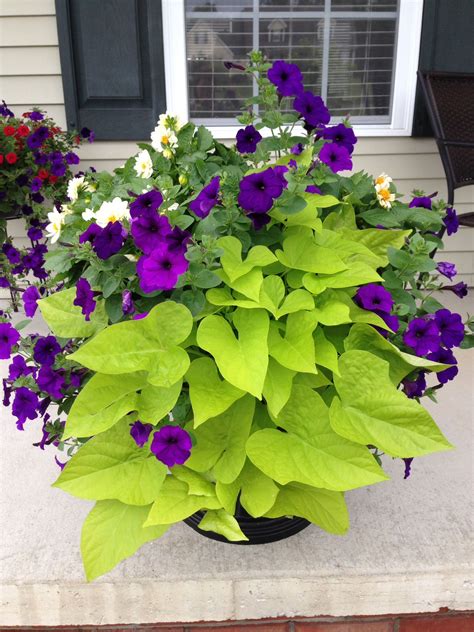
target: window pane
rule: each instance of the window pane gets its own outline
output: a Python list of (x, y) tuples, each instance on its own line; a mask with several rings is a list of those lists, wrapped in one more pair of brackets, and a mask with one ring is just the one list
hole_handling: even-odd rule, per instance
[(187, 19), (187, 56), (190, 118), (235, 118), (239, 113), (244, 100), (252, 96), (252, 83), (249, 77), (238, 71), (228, 71), (224, 66), (224, 61), (245, 64), (248, 60), (247, 55), (252, 49), (252, 40), (253, 24), (251, 19), (212, 19), (192, 17)]
[(339, 19), (331, 21), (331, 34), (329, 56), (328, 91), (327, 105), (334, 117), (342, 117), (350, 113), (352, 117), (369, 116), (389, 116), (390, 112), (394, 53), (396, 30), (395, 20), (370, 20), (360, 19), (354, 20)]
[(324, 0), (260, 0), (260, 11), (264, 12), (275, 11), (296, 11), (294, 12), (303, 11), (324, 11)]
[(186, 12), (237, 12), (253, 10), (253, 0), (186, 0)]
[(323, 41), (324, 23), (323, 19), (287, 19), (273, 18), (273, 19), (260, 19), (260, 48), (270, 60), (279, 59), (284, 59), (298, 64), (303, 72), (305, 81), (305, 88), (320, 94), (321, 90), (322, 65), (323, 57)]
[(391, 12), (396, 12), (397, 10), (398, 0), (331, 0), (331, 7), (333, 11), (368, 11), (372, 12), (376, 11)]

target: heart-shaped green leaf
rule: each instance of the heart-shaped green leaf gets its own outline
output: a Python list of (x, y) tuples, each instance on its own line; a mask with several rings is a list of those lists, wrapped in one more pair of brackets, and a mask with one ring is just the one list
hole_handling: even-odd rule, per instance
[(38, 305), (42, 315), (51, 331), (58, 337), (71, 338), (85, 338), (93, 335), (108, 325), (108, 319), (105, 310), (105, 303), (102, 299), (97, 301), (94, 311), (90, 316), (90, 320), (86, 321), (80, 307), (73, 304), (76, 296), (76, 288), (70, 288), (53, 294), (38, 301)]

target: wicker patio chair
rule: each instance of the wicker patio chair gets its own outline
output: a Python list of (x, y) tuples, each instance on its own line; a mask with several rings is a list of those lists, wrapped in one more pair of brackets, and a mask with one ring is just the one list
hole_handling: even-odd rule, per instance
[[(418, 75), (422, 88), (430, 119), (447, 180), (449, 206), (454, 204), (454, 189), (474, 184), (474, 74), (428, 71), (418, 71)], [(460, 225), (474, 227), (474, 212), (469, 212), (459, 216)]]

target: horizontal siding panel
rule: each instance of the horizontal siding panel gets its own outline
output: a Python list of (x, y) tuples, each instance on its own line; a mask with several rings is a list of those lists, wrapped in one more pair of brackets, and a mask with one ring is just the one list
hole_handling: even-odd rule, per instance
[[(438, 252), (434, 258), (438, 261), (444, 261), (448, 260), (451, 262), (455, 263), (458, 273), (463, 274), (474, 274), (474, 252), (458, 252), (454, 253)], [(448, 253), (450, 255), (449, 259), (445, 258)]]
[(0, 0), (0, 16), (18, 16), (55, 15), (55, 9), (54, 0)]
[(445, 248), (445, 252), (454, 251), (474, 251), (474, 229), (466, 227), (460, 227), (459, 231), (453, 235), (446, 237)]
[(438, 154), (436, 143), (433, 139), (427, 138), (422, 139), (406, 137), (359, 137), (357, 144), (355, 146), (354, 157), (365, 155), (398, 155), (427, 154)]
[(1, 52), (0, 76), (26, 76), (31, 75), (33, 63), (34, 68), (38, 70), (38, 75), (60, 75), (61, 73), (59, 50), (56, 46), (47, 47), (3, 48)]
[(444, 172), (440, 158), (437, 154), (399, 155), (386, 154), (382, 156), (361, 156), (354, 155), (353, 163), (355, 171), (363, 170), (375, 176), (383, 172), (389, 174), (393, 179), (398, 188), (397, 181), (412, 178), (415, 173), (418, 178), (444, 178)]
[(146, 140), (144, 141), (101, 141), (90, 143), (86, 143), (81, 146), (79, 153), (82, 160), (97, 160), (110, 159), (122, 161), (126, 160), (140, 150), (137, 146), (137, 142), (150, 142)]
[(64, 99), (61, 75), (55, 75), (46, 77), (36, 76), (14, 77), (0, 77), (0, 93), (7, 103), (14, 104), (29, 102), (34, 103), (59, 104), (64, 104)]
[[(52, 16), (26, 17), (0, 17), (0, 47), (7, 47), (16, 46), (20, 47), (43, 46), (51, 46), (58, 45), (58, 39), (56, 22), (56, 18), (53, 14)], [(16, 6), (16, 1), (10, 1), (11, 6)]]

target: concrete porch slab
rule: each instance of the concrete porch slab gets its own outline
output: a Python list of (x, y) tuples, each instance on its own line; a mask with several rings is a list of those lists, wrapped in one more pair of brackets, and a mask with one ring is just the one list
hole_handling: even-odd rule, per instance
[[(91, 503), (81, 501), (49, 486), (58, 475), (53, 449), (43, 452), (31, 446), (41, 435), (38, 424), (30, 422), (23, 433), (17, 431), (9, 410), (1, 412), (0, 597), (0, 625), (25, 626), (186, 622), (254, 619), (277, 617), (376, 615), (390, 613), (434, 612), (441, 608), (470, 611), (474, 606), (472, 527), (473, 468), (472, 464), (473, 352), (459, 352), (460, 376), (442, 391), (438, 405), (427, 405), (456, 450), (414, 460), (411, 478), (403, 481), (403, 463), (385, 458), (384, 466), (392, 477), (391, 481), (347, 494), (352, 529), (346, 537), (331, 536), (313, 526), (286, 541), (255, 547), (232, 546), (205, 539), (183, 524), (173, 527), (162, 539), (147, 545), (105, 577), (90, 585), (85, 582), (79, 552), (80, 529)], [(447, 296), (451, 309), (474, 312), (474, 296), (462, 300)], [(0, 370), (5, 373), (7, 363), (1, 363)]]

